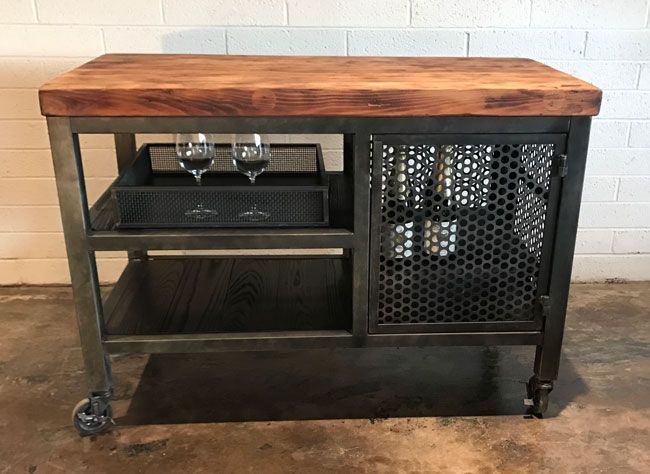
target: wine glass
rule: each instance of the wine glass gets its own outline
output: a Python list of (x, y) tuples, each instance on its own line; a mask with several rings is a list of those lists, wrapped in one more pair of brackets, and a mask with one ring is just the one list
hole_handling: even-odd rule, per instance
[[(175, 147), (178, 161), (181, 167), (188, 172), (193, 175), (198, 185), (202, 186), (202, 174), (208, 170), (213, 163), (215, 158), (215, 146), (213, 140), (207, 135), (203, 133), (181, 133), (176, 135), (176, 143)], [(203, 220), (218, 214), (217, 211), (206, 208), (201, 201), (195, 208), (186, 211), (185, 215), (197, 220)]]
[(262, 173), (267, 168), (270, 161), (271, 152), (269, 143), (263, 141), (262, 135), (254, 133), (255, 134), (237, 134), (233, 135), (232, 146), (232, 153), (233, 163), (238, 170), (249, 177), (251, 184), (255, 184), (256, 177)]
[(211, 166), (215, 158), (215, 147), (211, 140), (209, 140), (207, 135), (202, 133), (182, 133), (176, 135), (176, 152), (179, 163), (182, 168), (194, 176), (198, 185), (202, 185), (201, 176)]
[[(255, 184), (257, 176), (264, 172), (269, 164), (271, 156), (271, 150), (269, 142), (261, 135), (256, 133), (249, 134), (234, 134), (232, 137), (232, 146), (231, 150), (233, 163), (237, 170), (249, 177), (251, 185)], [(266, 220), (270, 217), (269, 213), (258, 209), (255, 202), (248, 211), (240, 213), (239, 217), (253, 222), (257, 222)]]

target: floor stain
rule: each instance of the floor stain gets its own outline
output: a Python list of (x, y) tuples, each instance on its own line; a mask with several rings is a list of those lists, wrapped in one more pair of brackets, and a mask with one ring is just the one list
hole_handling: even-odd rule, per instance
[(154, 452), (163, 449), (167, 446), (168, 440), (166, 439), (142, 443), (135, 443), (127, 445), (124, 449), (124, 451), (128, 457), (133, 457)]

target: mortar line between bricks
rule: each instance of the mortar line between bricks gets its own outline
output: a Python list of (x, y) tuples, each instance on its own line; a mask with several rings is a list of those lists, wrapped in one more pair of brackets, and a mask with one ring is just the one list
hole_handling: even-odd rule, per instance
[(643, 65), (644, 64), (640, 63), (638, 65), (636, 77), (636, 84), (635, 89), (637, 90), (641, 90), (640, 87), (641, 75), (643, 67)]
[(412, 0), (407, 0), (407, 23), (409, 27), (412, 27), (413, 21), (413, 9)]
[(105, 55), (106, 51), (107, 53), (106, 40), (103, 27), (102, 29), (101, 27), (99, 30), (102, 46), (102, 50)]
[(20, 205), (2, 204), (1, 206), (0, 204), (0, 209), (22, 209), (26, 208), (35, 209), (59, 209), (59, 205), (57, 204), (35, 205), (37, 204), (27, 205), (23, 205), (25, 204)]
[(0, 235), (58, 235), (62, 235), (64, 231), (8, 231), (0, 230)]
[[(650, 178), (650, 175), (639, 174), (627, 175), (623, 175), (609, 174), (605, 175), (601, 174), (588, 174), (587, 173), (586, 178)], [(95, 179), (100, 178), (105, 178), (103, 177), (94, 177)], [(42, 178), (37, 178), (40, 179), (44, 179)]]
[(159, 3), (160, 17), (163, 25), (166, 24), (165, 17), (164, 9), (163, 0), (159, 0)]
[(628, 89), (603, 88), (602, 89), (606, 92), (626, 93), (643, 94), (650, 93), (650, 90), (632, 88)]
[[(650, 59), (611, 59), (577, 58), (542, 58), (543, 61), (581, 63), (589, 64), (594, 63), (619, 64), (626, 64), (630, 63), (638, 65), (645, 63), (650, 63)], [(4, 55), (0, 54), (0, 61), (5, 60), (78, 60), (87, 62), (95, 57), (86, 55), (77, 56), (55, 55)], [(234, 27), (224, 28), (224, 31), (229, 31), (240, 27)], [(372, 30), (365, 28), (354, 28), (357, 31)], [(456, 29), (455, 31), (470, 34), (464, 30)], [(39, 86), (35, 86), (31, 89), (37, 89)], [(635, 89), (620, 89), (623, 90), (637, 90)], [(391, 28), (395, 30), (400, 30), (400, 28)], [(450, 28), (444, 31), (452, 31)], [(14, 87), (18, 89), (23, 87)], [(186, 28), (192, 29), (190, 26)], [(5, 89), (10, 87), (4, 87)], [(416, 28), (411, 28), (415, 30)], [(352, 31), (348, 29), (347, 31)], [(606, 90), (611, 91), (611, 89)]]
[[(605, 59), (583, 58), (542, 58), (546, 61), (561, 62), (568, 62), (582, 64), (600, 63), (609, 64), (630, 64), (641, 65), (645, 63), (650, 63), (650, 59)], [(26, 54), (18, 55), (4, 55), (0, 54), (0, 60), (75, 60), (90, 61), (95, 57), (86, 55), (77, 56), (55, 55), (48, 56), (46, 55), (30, 55)], [(372, 31), (372, 29), (359, 28), (355, 28), (354, 31)], [(234, 29), (240, 29), (240, 27), (230, 27), (223, 30), (230, 31)], [(469, 33), (465, 30), (456, 29), (455, 31), (462, 33)], [(399, 28), (392, 28), (392, 30), (401, 31), (405, 31)], [(346, 31), (353, 31), (348, 28)], [(126, 54), (136, 54), (134, 53), (123, 53)], [(453, 31), (450, 29), (444, 31)]]
[(650, 151), (650, 147), (638, 147), (632, 148), (624, 146), (597, 146), (591, 147), (590, 145), (589, 150), (608, 150), (619, 151), (632, 149), (637, 150), (646, 150)]
[[(645, 206), (650, 204), (650, 201), (626, 201), (604, 200), (595, 200), (591, 201), (583, 200), (582, 204), (605, 204), (628, 205), (641, 205)], [(20, 206), (15, 206), (18, 207)]]
[(627, 228), (613, 227), (590, 227), (588, 228), (580, 228), (577, 232), (592, 232), (590, 231), (597, 232), (608, 231), (627, 232), (650, 231), (650, 227), (631, 227)]
[[(19, 260), (21, 261), (26, 260), (41, 261), (60, 260), (64, 261), (68, 259), (65, 257), (17, 257), (13, 258), (0, 258), (0, 262), (14, 261)], [(101, 257), (97, 257), (97, 260), (119, 260), (126, 259), (126, 257), (116, 256), (103, 256)]]
[(626, 144), (629, 148), (631, 143), (632, 122), (629, 122), (627, 126), (626, 137)]
[[(40, 176), (42, 177), (36, 176), (0, 176), (0, 180), (18, 180), (16, 179), (25, 180), (30, 180), (34, 181), (39, 180), (55, 180), (54, 176)], [(85, 180), (102, 180), (114, 178), (110, 176), (85, 176)]]
[(49, 56), (45, 55), (0, 55), (0, 60), (4, 60), (8, 59), (13, 60), (29, 60), (33, 59), (42, 60), (77, 60), (89, 61), (93, 59), (93, 56), (84, 55), (76, 56), (54, 55)]
[(37, 24), (40, 23), (39, 17), (38, 14), (37, 0), (32, 0), (32, 4), (35, 20)]
[[(199, 27), (206, 29), (225, 29), (229, 28), (248, 29), (284, 29), (307, 30), (343, 30), (351, 28), (355, 29), (378, 30), (401, 30), (405, 28), (417, 30), (461, 31), (468, 26), (410, 26), (406, 24), (398, 25), (328, 25), (308, 25), (274, 24), (243, 25), (237, 24), (184, 24), (136, 23), (132, 24), (102, 23), (93, 24), (63, 23), (40, 23), (0, 23), (0, 26), (7, 27), (17, 26), (39, 28), (53, 27), (87, 29), (93, 29), (106, 27), (111, 28), (146, 28), (169, 29), (195, 29)], [(470, 27), (477, 31), (520, 32), (526, 32), (533, 31), (540, 32), (544, 31), (553, 32), (559, 31), (564, 32), (576, 32), (585, 31), (598, 32), (602, 31), (613, 32), (646, 32), (646, 27), (634, 28), (602, 28), (585, 26), (579, 27), (531, 27), (523, 25), (514, 27), (502, 26), (476, 26)]]
[(597, 256), (620, 257), (645, 257), (650, 256), (650, 253), (645, 253), (628, 252), (624, 253), (586, 253), (582, 254), (580, 253), (576, 253), (576, 257), (579, 256), (584, 257)]

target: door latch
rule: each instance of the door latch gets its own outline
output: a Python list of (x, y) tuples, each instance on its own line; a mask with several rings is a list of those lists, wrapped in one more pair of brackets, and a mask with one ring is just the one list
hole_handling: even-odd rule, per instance
[(543, 295), (538, 298), (541, 313), (543, 317), (543, 318), (547, 318), (550, 314), (550, 310), (551, 304), (550, 297), (547, 295)]
[(554, 175), (562, 178), (566, 176), (568, 172), (567, 155), (565, 154), (561, 154), (556, 157), (554, 165)]

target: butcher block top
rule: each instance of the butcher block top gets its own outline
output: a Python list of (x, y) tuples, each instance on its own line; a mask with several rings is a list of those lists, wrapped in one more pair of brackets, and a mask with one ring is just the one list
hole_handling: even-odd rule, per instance
[(39, 91), (41, 111), (47, 116), (130, 117), (238, 116), (367, 117), (430, 116), (590, 116), (598, 114), (602, 92), (595, 86), (532, 60), (512, 58), (376, 57), (335, 57), (109, 54), (97, 58), (46, 83)]

